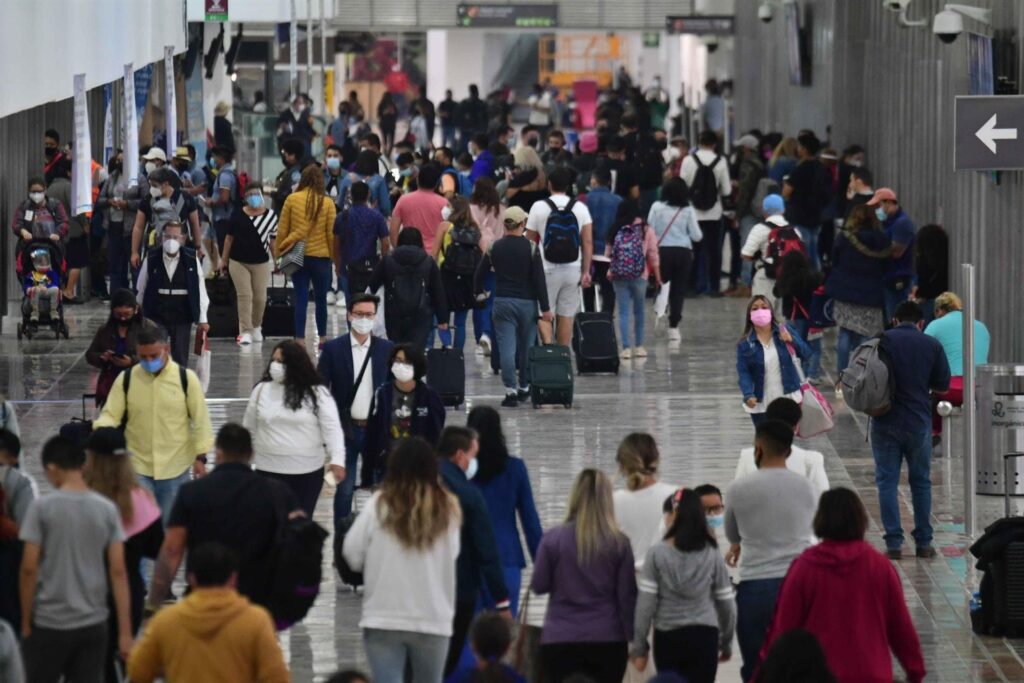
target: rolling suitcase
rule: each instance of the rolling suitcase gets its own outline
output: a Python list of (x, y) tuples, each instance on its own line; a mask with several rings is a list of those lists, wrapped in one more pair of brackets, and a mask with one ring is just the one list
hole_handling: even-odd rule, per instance
[(92, 431), (93, 421), (88, 417), (87, 400), (96, 398), (96, 394), (92, 393), (87, 393), (82, 395), (82, 418), (72, 417), (70, 421), (62, 425), (59, 429), (59, 435), (64, 438), (68, 439), (80, 446), (84, 446)]
[(531, 374), (531, 401), (534, 408), (544, 405), (562, 405), (566, 408), (572, 408), (574, 385), (571, 355), (569, 347), (555, 345), (533, 346), (528, 352)]
[(465, 364), (463, 351), (455, 348), (437, 348), (428, 350), (427, 357), (427, 372), (426, 383), (439, 394), (445, 406), (457, 407), (463, 403), (465, 398)]
[(238, 324), (237, 299), (234, 286), (229, 277), (216, 276), (205, 280), (209, 302), (207, 317), (210, 328), (208, 338), (235, 338), (239, 335)]
[(285, 337), (290, 338), (294, 336), (294, 317), (295, 313), (294, 294), (294, 289), (284, 286), (274, 287), (272, 273), (269, 287), (267, 291), (267, 298), (261, 330), (264, 337)]
[(618, 373), (620, 364), (612, 314), (608, 312), (579, 312), (574, 319), (572, 344), (576, 355), (576, 366), (579, 374), (592, 373)]

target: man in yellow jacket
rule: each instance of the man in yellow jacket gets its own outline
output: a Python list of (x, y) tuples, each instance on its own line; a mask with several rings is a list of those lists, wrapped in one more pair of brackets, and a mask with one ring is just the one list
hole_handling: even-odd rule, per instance
[(221, 544), (211, 542), (200, 545), (190, 554), (187, 578), (192, 592), (180, 602), (163, 609), (149, 622), (128, 661), (127, 676), (133, 683), (148, 683), (162, 677), (168, 683), (238, 682), (287, 683), (291, 679), (277, 640), (271, 616), (266, 609), (252, 604), (236, 591), (238, 561), (233, 552)]
[(137, 338), (138, 365), (123, 371), (115, 381), (101, 414), (94, 424), (94, 428), (105, 427), (123, 428), (138, 480), (155, 495), (166, 525), (178, 489), (189, 480), (191, 471), (197, 478), (205, 474), (206, 457), (213, 445), (213, 434), (204, 394), (197, 376), (192, 371), (178, 365), (170, 358), (167, 331), (153, 324), (140, 331)]

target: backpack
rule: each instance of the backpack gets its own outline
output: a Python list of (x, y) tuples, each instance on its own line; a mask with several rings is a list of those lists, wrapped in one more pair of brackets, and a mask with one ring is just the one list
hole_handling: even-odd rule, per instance
[(427, 286), (428, 269), (432, 262), (428, 257), (420, 264), (413, 266), (404, 266), (397, 264), (397, 271), (393, 279), (391, 288), (387, 290), (387, 305), (401, 317), (411, 317), (419, 315), (428, 307)]
[(644, 249), (644, 240), (646, 227), (641, 221), (621, 227), (616, 233), (613, 241), (611, 261), (609, 268), (609, 272), (615, 280), (633, 280), (642, 277), (646, 264)]
[(781, 189), (776, 181), (769, 177), (765, 176), (758, 181), (751, 203), (751, 211), (756, 217), (764, 218), (763, 207), (764, 199), (771, 194), (779, 194)]
[(640, 186), (645, 188), (658, 187), (662, 184), (663, 179), (664, 163), (661, 151), (650, 137), (641, 137), (637, 148), (634, 162), (637, 174), (637, 178)]
[(555, 264), (574, 263), (580, 256), (580, 250), (581, 238), (578, 220), (572, 210), (575, 203), (575, 199), (570, 199), (564, 208), (560, 209), (551, 199), (544, 199), (551, 210), (546, 222), (543, 243), (543, 254), (546, 261)]
[(336, 525), (333, 545), (334, 563), (340, 577), (346, 585), (354, 587), (362, 586), (364, 582), (364, 577), (362, 573), (351, 569), (343, 554), (343, 546), (345, 538), (357, 518), (358, 513), (353, 512), (342, 520)]
[(445, 257), (442, 266), (444, 270), (457, 275), (474, 275), (481, 260), (482, 254), (479, 245), (481, 237), (480, 231), (471, 226), (453, 226), (451, 230), (451, 242), (445, 253)]
[(151, 203), (151, 216), (150, 231), (144, 244), (153, 245), (162, 232), (165, 225), (172, 220), (181, 221), (183, 232), (191, 239), (191, 231), (189, 223), (181, 219), (181, 212), (185, 205), (184, 193), (180, 193), (176, 201), (172, 204), (167, 200), (166, 205), (156, 206), (161, 200)]
[[(286, 629), (302, 620), (312, 606), (319, 593), (322, 578), (323, 544), (329, 534), (324, 528), (309, 518), (304, 516), (286, 520), (279, 530), (274, 549), (274, 568), (270, 587), (268, 605), (278, 631)], [(282, 511), (282, 517), (287, 519), (287, 512)]]
[(717, 154), (711, 164), (705, 165), (696, 153), (691, 156), (697, 165), (697, 169), (690, 187), (692, 204), (697, 210), (704, 211), (711, 210), (719, 202), (719, 195), (718, 184), (714, 169), (722, 158)]
[(864, 413), (872, 417), (882, 416), (891, 410), (895, 391), (891, 361), (884, 343), (884, 335), (880, 335), (865, 342), (856, 348), (851, 357), (849, 366), (840, 373), (840, 384), (845, 402), (850, 408)]
[(806, 255), (806, 250), (798, 233), (791, 225), (774, 226), (770, 232), (765, 252), (762, 256), (762, 266), (767, 277), (776, 280), (780, 272), (783, 258), (792, 251), (799, 251)]

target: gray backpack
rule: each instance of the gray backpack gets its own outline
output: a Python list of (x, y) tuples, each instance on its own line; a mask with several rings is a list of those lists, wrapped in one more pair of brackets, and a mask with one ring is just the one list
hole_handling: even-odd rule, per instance
[(839, 376), (844, 400), (850, 408), (874, 417), (882, 416), (891, 410), (895, 391), (890, 358), (884, 346), (884, 336), (880, 335), (863, 343), (854, 350), (849, 365)]

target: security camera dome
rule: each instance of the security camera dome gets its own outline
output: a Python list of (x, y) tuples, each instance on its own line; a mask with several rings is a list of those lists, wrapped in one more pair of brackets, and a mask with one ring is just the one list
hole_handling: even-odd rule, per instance
[(759, 6), (758, 11), (758, 19), (764, 23), (771, 23), (773, 16), (773, 12), (772, 8), (770, 4), (763, 3)]
[(963, 30), (963, 20), (961, 15), (956, 12), (948, 10), (945, 10), (936, 14), (933, 24), (933, 33), (943, 42), (948, 44), (954, 42)]

